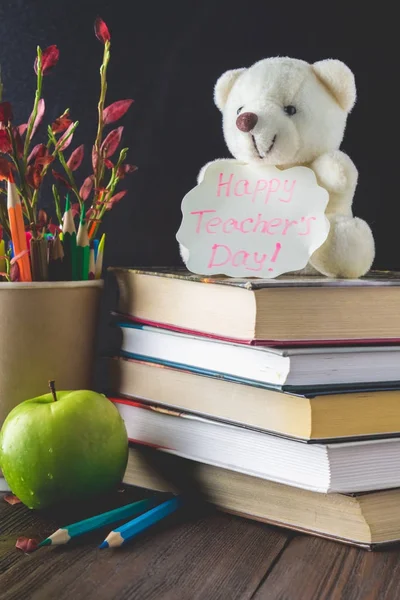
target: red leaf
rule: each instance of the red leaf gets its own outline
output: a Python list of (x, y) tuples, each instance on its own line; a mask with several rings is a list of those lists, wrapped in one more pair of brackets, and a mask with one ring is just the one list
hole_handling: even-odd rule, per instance
[(111, 37), (107, 26), (105, 22), (99, 17), (97, 17), (94, 24), (94, 28), (96, 37), (105, 45), (106, 41), (110, 41)]
[(123, 129), (123, 125), (117, 128), (109, 132), (109, 133), (104, 140), (101, 146), (101, 152), (105, 151), (105, 157), (108, 158), (114, 154), (117, 149), (122, 137)]
[(35, 189), (39, 188), (42, 181), (41, 169), (36, 167), (37, 166), (29, 165), (26, 171), (26, 179), (29, 185)]
[(15, 547), (22, 550), (23, 552), (28, 553), (32, 552), (36, 550), (37, 550), (39, 543), (36, 539), (30, 538), (24, 537), (26, 536), (22, 536), (17, 539), (15, 546)]
[(23, 155), (24, 146), (21, 135), (20, 134), (18, 130), (18, 128), (13, 128), (13, 134), (17, 151), (18, 157), (22, 157)]
[(21, 504), (21, 500), (14, 495), (12, 494), (8, 494), (4, 496), (4, 501), (11, 505)]
[(67, 180), (59, 173), (53, 169), (52, 172), (53, 175), (55, 179), (59, 181), (68, 188), (71, 189), (71, 186)]
[(110, 199), (106, 204), (107, 211), (108, 210), (110, 210), (113, 206), (115, 204), (118, 202), (126, 195), (127, 191), (128, 190), (123, 190), (119, 192), (112, 197)]
[(13, 116), (11, 104), (8, 102), (1, 102), (0, 105), (0, 122), (6, 124), (8, 124), (8, 122), (13, 120)]
[(55, 233), (60, 233), (60, 227), (55, 224), (51, 223), (49, 223), (47, 227), (48, 232), (52, 234), (53, 236), (57, 234)]
[(72, 124), (72, 120), (68, 118), (68, 111), (65, 112), (65, 113), (56, 119), (53, 123), (51, 127), (53, 133), (60, 133), (65, 131)]
[(17, 129), (19, 133), (21, 136), (26, 132), (28, 125), (27, 123), (23, 124), (22, 124), (18, 126), (17, 125)]
[(4, 129), (0, 129), (0, 152), (5, 153), (11, 153), (12, 151), (12, 145), (8, 132)]
[(126, 175), (135, 172), (138, 168), (137, 166), (128, 164), (124, 164), (119, 167), (117, 171), (117, 176), (119, 179), (123, 179)]
[(103, 112), (103, 120), (105, 126), (116, 121), (120, 119), (128, 110), (133, 102), (132, 98), (124, 100), (117, 101), (105, 108)]
[(8, 180), (12, 174), (12, 164), (4, 158), (0, 158), (0, 180), (4, 180), (4, 179)]
[(46, 155), (42, 157), (38, 157), (35, 162), (35, 167), (39, 167), (40, 166), (42, 167), (47, 166), (47, 165), (52, 163), (55, 159), (55, 157), (47, 154), (48, 155)]
[(80, 189), (79, 193), (83, 201), (87, 200), (92, 190), (93, 184), (93, 176), (91, 175), (85, 179)]
[(28, 164), (35, 160), (37, 156), (41, 157), (45, 155), (47, 150), (46, 146), (43, 144), (36, 144), (29, 155), (27, 160)]
[(67, 162), (67, 166), (73, 171), (77, 170), (81, 164), (83, 160), (84, 156), (84, 145), (80, 145), (82, 146), (77, 147), (72, 153), (68, 161)]
[(94, 212), (94, 208), (92, 207), (90, 207), (87, 211), (85, 217), (86, 215), (86, 220), (89, 220), (91, 216)]
[(72, 142), (73, 134), (70, 135), (70, 132), (73, 126), (73, 123), (71, 123), (68, 128), (60, 138), (57, 143), (56, 146), (57, 150), (62, 151), (64, 151), (70, 144)]
[(80, 205), (79, 203), (75, 203), (71, 205), (71, 208), (73, 217), (79, 216), (81, 212)]
[[(42, 66), (41, 70), (43, 75), (48, 74), (52, 68), (56, 65), (59, 59), (59, 51), (56, 45), (52, 45), (45, 49), (42, 53)], [(35, 60), (34, 67), (35, 72), (37, 75), (37, 57)]]
[[(30, 139), (32, 139), (36, 132), (43, 119), (43, 118), (45, 111), (45, 103), (43, 98), (41, 98), (38, 103), (37, 112), (37, 113), (31, 134)], [(31, 113), (31, 115), (28, 121), (28, 126), (30, 123), (33, 115)]]
[(40, 209), (38, 215), (38, 220), (39, 224), (43, 227), (43, 226), (47, 225), (48, 220), (48, 216), (46, 212), (42, 209)]
[(109, 159), (105, 159), (104, 162), (104, 166), (105, 164), (106, 168), (111, 169), (115, 166), (114, 165)]

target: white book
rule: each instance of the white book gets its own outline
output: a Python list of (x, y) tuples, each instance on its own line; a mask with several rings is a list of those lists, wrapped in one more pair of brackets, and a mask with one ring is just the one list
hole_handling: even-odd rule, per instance
[(240, 427), (213, 421), (184, 413), (178, 413), (126, 400), (117, 400), (115, 404), (125, 423), (130, 440), (154, 445), (182, 457), (284, 484), (323, 493), (351, 493), (400, 487), (400, 438), (395, 438), (328, 444), (309, 444)]
[(167, 364), (171, 366), (202, 372), (220, 374), (227, 378), (237, 379), (275, 386), (288, 390), (326, 386), (379, 387), (380, 382), (383, 387), (400, 380), (400, 346), (319, 347), (285, 348), (257, 347), (234, 343), (138, 324), (122, 323), (120, 326), (122, 334), (122, 354), (128, 357)]

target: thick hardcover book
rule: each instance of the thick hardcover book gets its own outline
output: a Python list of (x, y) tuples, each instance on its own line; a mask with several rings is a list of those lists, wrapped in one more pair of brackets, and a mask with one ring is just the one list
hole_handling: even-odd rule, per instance
[(120, 290), (118, 312), (138, 321), (161, 325), (168, 328), (193, 332), (246, 343), (263, 343), (267, 345), (300, 344), (317, 344), (389, 342), (400, 341), (400, 274), (389, 272), (371, 272), (368, 276), (355, 280), (317, 277), (283, 276), (270, 280), (229, 278), (221, 276), (207, 278), (194, 275), (184, 270), (113, 268)]
[(391, 345), (369, 346), (272, 348), (264, 346), (251, 346), (182, 333), (131, 322), (121, 322), (116, 324), (121, 334), (121, 353), (124, 357), (152, 362), (251, 385), (261, 385), (295, 393), (331, 393), (335, 391), (400, 388), (400, 346)]
[(400, 435), (400, 390), (357, 391), (347, 392), (331, 389), (331, 394), (315, 390), (305, 394), (285, 392), (262, 383), (236, 381), (210, 373), (201, 373), (172, 367), (165, 364), (122, 358), (109, 358), (108, 363), (108, 393), (136, 399), (218, 420), (308, 441), (335, 440), (342, 438), (365, 438)]
[[(400, 542), (400, 489), (396, 489), (354, 494), (322, 494), (274, 482), (215, 466), (191, 462), (194, 472), (199, 483), (211, 502), (224, 511), (252, 519), (362, 547), (368, 550)], [(150, 469), (148, 465), (134, 448), (130, 448), (127, 467), (124, 479), (126, 484), (159, 491), (176, 491), (160, 475)], [(181, 458), (175, 457), (177, 470), (179, 469)]]
[(126, 426), (130, 441), (154, 445), (181, 457), (301, 488), (323, 493), (351, 493), (400, 487), (400, 438), (393, 438), (329, 444), (309, 444), (203, 418), (117, 398), (113, 400)]

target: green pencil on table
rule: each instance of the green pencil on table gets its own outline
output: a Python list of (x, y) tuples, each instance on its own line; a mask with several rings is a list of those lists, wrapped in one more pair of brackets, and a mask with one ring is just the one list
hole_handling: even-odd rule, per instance
[(78, 279), (77, 268), (77, 259), (76, 236), (76, 230), (70, 202), (68, 194), (66, 200), (65, 211), (63, 219), (63, 239), (64, 259), (66, 267), (66, 277), (73, 281)]
[(78, 233), (76, 238), (77, 266), (77, 280), (88, 280), (89, 276), (90, 245), (89, 239), (84, 204), (81, 211)]

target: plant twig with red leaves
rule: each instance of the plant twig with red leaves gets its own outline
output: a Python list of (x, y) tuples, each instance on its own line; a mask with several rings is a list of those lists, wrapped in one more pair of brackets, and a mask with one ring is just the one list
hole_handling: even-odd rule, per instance
[[(104, 128), (124, 116), (134, 101), (130, 99), (117, 101), (105, 107), (107, 88), (107, 70), (110, 58), (111, 37), (107, 26), (103, 20), (98, 17), (95, 22), (95, 35), (104, 46), (103, 57), (100, 69), (100, 94), (97, 108), (98, 116), (97, 132), (92, 149), (92, 163), (93, 173), (86, 178), (79, 187), (74, 174), (82, 164), (84, 156), (84, 145), (79, 146), (73, 150), (67, 160), (65, 152), (71, 143), (78, 123), (70, 119), (69, 108), (47, 128), (47, 144), (37, 144), (31, 150), (31, 143), (42, 121), (45, 111), (45, 104), (42, 95), (43, 77), (58, 63), (59, 53), (57, 46), (53, 45), (43, 51), (38, 47), (34, 68), (37, 79), (36, 90), (32, 112), (28, 122), (16, 127), (12, 126), (13, 117), (10, 102), (1, 102), (2, 84), (0, 79), (0, 155), (0, 179), (6, 180), (12, 172), (21, 198), (27, 226), (35, 237), (43, 234), (43, 227), (49, 229), (55, 227), (47, 217), (43, 218), (44, 211), (38, 211), (38, 204), (41, 187), (44, 179), (50, 169), (56, 182), (52, 187), (53, 197), (56, 216), (60, 226), (62, 219), (61, 198), (56, 184), (60, 184), (74, 193), (80, 213), (84, 206), (87, 215), (89, 235), (92, 239), (96, 234), (104, 215), (126, 194), (126, 189), (116, 192), (116, 188), (121, 179), (138, 168), (125, 162), (128, 148), (121, 149), (116, 164), (110, 160), (120, 146), (123, 130), (122, 126), (112, 130), (104, 137)], [(5, 194), (5, 189), (0, 186), (0, 223), (9, 234), (8, 214), (2, 198)], [(56, 158), (65, 174), (53, 168)]]
[[(118, 184), (126, 175), (134, 172), (138, 167), (124, 163), (129, 149), (123, 148), (115, 165), (110, 160), (117, 150), (121, 142), (123, 131), (122, 126), (112, 130), (104, 137), (104, 128), (122, 118), (133, 103), (132, 99), (118, 100), (105, 108), (107, 89), (107, 70), (110, 59), (111, 36), (107, 26), (102, 19), (97, 18), (95, 22), (95, 33), (100, 42), (104, 44), (103, 57), (100, 69), (100, 91), (97, 109), (98, 115), (98, 120), (96, 136), (92, 149), (92, 161), (93, 175), (88, 176), (79, 189), (74, 174), (82, 162), (85, 148), (81, 146), (73, 151), (68, 161), (64, 159), (63, 151), (65, 147), (61, 148), (56, 146), (56, 153), (65, 173), (65, 178), (60, 174), (53, 171), (55, 178), (66, 187), (72, 190), (76, 197), (79, 205), (75, 212), (79, 214), (84, 206), (87, 214), (89, 238), (93, 238), (96, 234), (106, 211), (110, 210), (125, 194), (126, 190), (114, 193)], [(49, 138), (55, 145), (54, 123), (51, 130), (49, 128)], [(90, 206), (88, 201), (91, 196)]]
[[(34, 103), (32, 112), (27, 123), (15, 127), (12, 125), (13, 115), (11, 104), (0, 100), (0, 154), (0, 180), (6, 180), (12, 178), (16, 183), (17, 189), (22, 201), (23, 211), (28, 226), (32, 231), (33, 236), (37, 238), (38, 232), (36, 227), (37, 217), (36, 203), (39, 189), (41, 185), (49, 163), (54, 160), (54, 156), (50, 155), (47, 149), (45, 153), (30, 149), (31, 143), (42, 121), (45, 110), (45, 105), (42, 95), (42, 84), (43, 78), (58, 62), (59, 53), (56, 46), (51, 46), (43, 51), (38, 47), (34, 67), (37, 77), (37, 82)], [(2, 206), (0, 210), (0, 222), (9, 236), (9, 222), (6, 207)], [(0, 191), (5, 195), (5, 189), (1, 187)], [(4, 90), (1, 82), (0, 89)]]

